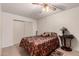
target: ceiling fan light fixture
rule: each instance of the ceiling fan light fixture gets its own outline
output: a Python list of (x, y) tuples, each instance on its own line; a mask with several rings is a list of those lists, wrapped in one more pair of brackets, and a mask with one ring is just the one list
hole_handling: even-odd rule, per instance
[(37, 3), (31, 3), (34, 4), (42, 6), (42, 11), (44, 12), (55, 11), (56, 10), (56, 6), (46, 3), (41, 3), (43, 4)]
[(49, 12), (50, 10), (49, 6), (46, 6), (41, 9), (45, 12)]
[(49, 13), (50, 9), (47, 5), (46, 10), (47, 13), (48, 11)]

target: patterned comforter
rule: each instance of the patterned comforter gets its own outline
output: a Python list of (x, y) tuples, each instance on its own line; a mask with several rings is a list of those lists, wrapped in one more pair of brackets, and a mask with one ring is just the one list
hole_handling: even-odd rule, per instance
[(31, 37), (26, 37), (22, 38), (21, 42), (20, 43), (20, 47), (21, 47), (25, 48), (26, 52), (28, 52), (31, 56), (35, 56), (33, 55), (38, 56), (45, 56), (50, 54), (48, 53), (50, 53), (58, 47), (59, 47), (59, 42), (58, 37), (46, 37), (38, 36), (35, 36)]

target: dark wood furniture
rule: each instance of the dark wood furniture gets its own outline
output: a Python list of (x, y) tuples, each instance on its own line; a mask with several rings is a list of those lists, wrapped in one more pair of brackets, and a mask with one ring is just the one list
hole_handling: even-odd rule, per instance
[(71, 34), (69, 35), (64, 35), (60, 36), (61, 40), (62, 47), (60, 48), (67, 51), (72, 51), (71, 46), (71, 40), (75, 37)]

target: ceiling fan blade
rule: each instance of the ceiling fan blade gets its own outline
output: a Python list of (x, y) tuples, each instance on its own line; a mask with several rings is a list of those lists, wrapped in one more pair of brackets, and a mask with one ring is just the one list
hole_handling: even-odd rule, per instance
[(45, 3), (33, 3), (31, 4), (43, 6), (47, 4)]
[(56, 11), (56, 8), (54, 7), (50, 7), (51, 10)]
[(31, 3), (34, 4), (39, 5), (39, 3)]
[(61, 10), (64, 10), (64, 8), (62, 8), (62, 6), (55, 5), (51, 5)]
[(49, 8), (54, 11), (55, 11), (57, 7), (53, 5), (49, 5)]
[(41, 5), (42, 7), (43, 3), (33, 3), (31, 4), (37, 5)]

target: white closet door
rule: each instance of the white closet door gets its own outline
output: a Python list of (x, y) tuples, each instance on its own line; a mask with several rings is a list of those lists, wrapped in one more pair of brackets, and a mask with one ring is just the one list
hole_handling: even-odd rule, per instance
[(25, 37), (33, 36), (33, 26), (32, 22), (25, 22)]
[(15, 44), (19, 43), (24, 36), (24, 22), (20, 21), (14, 21), (14, 42)]

